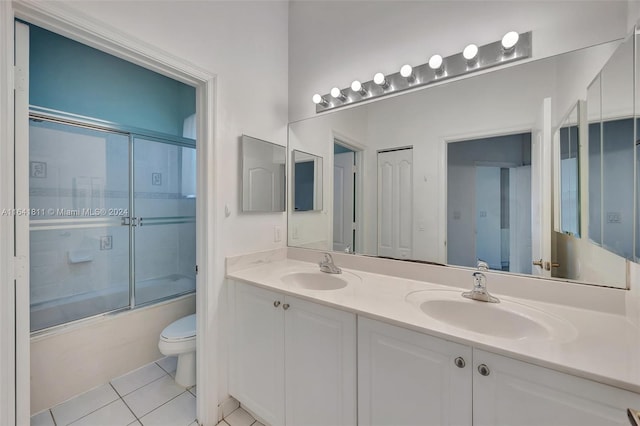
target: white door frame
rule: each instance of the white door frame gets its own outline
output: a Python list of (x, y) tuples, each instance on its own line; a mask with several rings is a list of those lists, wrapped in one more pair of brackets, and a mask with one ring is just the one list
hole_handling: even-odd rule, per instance
[[(13, 99), (14, 73), (14, 19), (18, 18), (187, 84), (196, 87), (197, 129), (197, 182), (196, 223), (197, 235), (196, 260), (199, 270), (196, 278), (198, 399), (197, 416), (202, 425), (213, 425), (217, 423), (218, 390), (216, 385), (218, 372), (215, 356), (217, 349), (217, 295), (215, 291), (208, 291), (207, 283), (216, 276), (222, 263), (217, 259), (218, 247), (214, 237), (218, 219), (216, 198), (212, 196), (218, 183), (214, 166), (219, 155), (216, 130), (216, 75), (153, 46), (125, 34), (114, 28), (83, 16), (73, 9), (56, 2), (41, 2), (30, 0), (0, 1), (0, 26), (2, 33), (0, 49), (0, 68), (4, 77), (0, 83), (0, 208), (27, 207), (14, 204), (14, 162), (7, 159), (13, 158), (15, 132), (14, 128), (15, 106)], [(0, 424), (28, 425), (30, 421), (29, 394), (23, 390), (29, 388), (29, 335), (16, 337), (14, 315), (29, 310), (28, 300), (17, 300), (12, 283), (17, 276), (13, 251), (14, 235), (19, 232), (10, 217), (2, 216), (0, 222), (0, 414)], [(16, 364), (16, 358), (27, 362)]]
[[(0, 424), (9, 425), (16, 424), (15, 373), (15, 294), (13, 266), (14, 245), (14, 233), (13, 218), (5, 215), (0, 215)], [(14, 18), (11, 2), (0, 2), (0, 73), (3, 77), (0, 81), (0, 208), (12, 209), (14, 205), (14, 163), (5, 160), (14, 156), (14, 121), (13, 117), (14, 105), (13, 77), (14, 39)]]
[[(354, 229), (355, 222), (355, 203), (354, 197), (355, 193), (354, 189), (355, 181), (355, 152), (351, 151), (340, 153), (333, 153), (333, 174), (334, 178), (333, 191), (333, 234), (332, 249), (335, 251), (345, 251), (349, 252), (355, 249)], [(342, 177), (337, 183), (338, 174), (338, 170), (341, 170)], [(336, 229), (337, 222), (343, 226), (339, 229)]]
[[(361, 253), (364, 253), (364, 246), (365, 242), (364, 233), (364, 181), (363, 177), (364, 167), (364, 153), (366, 149), (365, 145), (335, 130), (332, 130), (332, 148), (336, 140), (342, 145), (354, 151), (355, 155), (355, 164), (356, 168), (355, 185), (356, 191), (354, 207), (356, 212), (355, 214), (356, 228), (356, 237), (354, 241), (355, 248)], [(330, 233), (331, 239), (328, 241), (333, 241), (333, 218), (330, 214)], [(333, 188), (333, 172), (331, 176), (330, 188)], [(331, 156), (331, 170), (333, 170), (333, 153)]]

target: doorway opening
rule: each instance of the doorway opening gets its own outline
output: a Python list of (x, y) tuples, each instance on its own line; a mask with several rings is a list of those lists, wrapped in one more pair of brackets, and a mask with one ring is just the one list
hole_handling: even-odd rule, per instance
[[(206, 73), (191, 65), (172, 58), (155, 59), (160, 54), (152, 48), (130, 39), (124, 40), (108, 29), (83, 27), (71, 12), (43, 13), (40, 6), (35, 4), (14, 4), (12, 8), (4, 8), (11, 20), (16, 19), (15, 43), (10, 52), (21, 80), (29, 82), (29, 34), (25, 22), (35, 22), (51, 31), (65, 35), (87, 45), (99, 45), (103, 52), (127, 58), (129, 64), (157, 73), (162, 78), (168, 78), (189, 86), (196, 91), (195, 101), (196, 113), (190, 116), (189, 127), (194, 129), (193, 136), (183, 135), (182, 125), (187, 126), (187, 120), (181, 122), (176, 134), (163, 128), (160, 132), (146, 132), (149, 127), (123, 121), (93, 120), (77, 113), (67, 114), (68, 109), (40, 108), (36, 112), (29, 103), (29, 84), (18, 86), (9, 120), (15, 121), (15, 129), (11, 134), (9, 151), (13, 155), (3, 158), (3, 169), (12, 171), (8, 180), (15, 189), (15, 197), (11, 205), (17, 209), (24, 208), (30, 203), (30, 179), (46, 179), (53, 171), (48, 160), (30, 161), (29, 138), (33, 126), (41, 128), (50, 123), (108, 137), (106, 154), (112, 155), (111, 137), (123, 136), (130, 141), (128, 151), (147, 148), (154, 152), (162, 150), (171, 164), (166, 171), (152, 170), (137, 182), (152, 185), (152, 192), (166, 184), (179, 189), (197, 213), (197, 236), (203, 236), (196, 244), (186, 243), (190, 248), (189, 259), (208, 259), (214, 254), (208, 247), (212, 237), (215, 217), (203, 203), (194, 204), (198, 194), (207, 193), (214, 183), (212, 169), (204, 159), (211, 156), (213, 147), (214, 99), (215, 76)], [(15, 358), (12, 362), (14, 366), (15, 390), (11, 393), (14, 403), (9, 415), (17, 424), (28, 424), (30, 412), (35, 412), (29, 397), (32, 358), (29, 329), (30, 303), (29, 285), (30, 277), (30, 217), (26, 216), (16, 218), (7, 232), (15, 236), (14, 258), (19, 260), (21, 273), (11, 277), (15, 282), (15, 297), (10, 304), (15, 306), (15, 314), (11, 326), (15, 331)], [(133, 208), (94, 206), (94, 201), (116, 195), (124, 200), (130, 200), (131, 195), (105, 190), (105, 180), (90, 179), (76, 179), (69, 191), (58, 191), (59, 195), (72, 197), (71, 208), (53, 207), (53, 212), (68, 212), (72, 220), (79, 220), (77, 212), (113, 211), (133, 213)], [(97, 264), (97, 256), (80, 249), (65, 252), (66, 264), (81, 267)], [(203, 262), (196, 271), (193, 260), (181, 263), (186, 273), (188, 262), (191, 266), (186, 293), (193, 292), (193, 274), (197, 273), (197, 282), (207, 281), (209, 267)], [(173, 297), (182, 290), (144, 294), (134, 289), (133, 297), (138, 296), (137, 305), (155, 302), (166, 297)], [(99, 234), (97, 251), (107, 252), (121, 246), (114, 234)], [(204, 352), (215, 353), (215, 342), (198, 339), (197, 359), (201, 365)], [(203, 422), (217, 415), (215, 405), (198, 404), (198, 418)], [(206, 306), (206, 288), (196, 284), (200, 292), (197, 301), (192, 294), (175, 299)], [(181, 228), (183, 218), (171, 217), (171, 223), (145, 223), (151, 225), (148, 233), (166, 227)], [(198, 334), (206, 336), (207, 312), (202, 307), (198, 312)], [(215, 401), (215, 386), (207, 387), (206, 383), (215, 383), (215, 376), (201, 381), (203, 385), (199, 392), (204, 395), (212, 388)], [(128, 179), (131, 184), (137, 177), (130, 170), (112, 180)], [(197, 160), (193, 143), (183, 140), (187, 138), (195, 139), (196, 128), (199, 142)], [(66, 156), (69, 161), (82, 157), (77, 151)], [(133, 225), (125, 220), (120, 226), (129, 231)], [(37, 337), (41, 341), (57, 334), (48, 333)], [(190, 218), (185, 226), (193, 228), (194, 219)], [(103, 161), (101, 165), (107, 168), (115, 162)], [(132, 221), (136, 219), (136, 226), (140, 224), (139, 217), (127, 217)], [(56, 229), (64, 239), (67, 231)], [(7, 122), (7, 116), (2, 116), (3, 127)], [(116, 272), (121, 273), (130, 270), (125, 267)], [(117, 104), (113, 111), (122, 111)], [(160, 288), (149, 281), (156, 291)], [(192, 171), (184, 175), (184, 171), (188, 168)], [(175, 198), (169, 195), (166, 199), (171, 201)], [(202, 350), (206, 346), (214, 346), (208, 350)], [(74, 325), (72, 331), (81, 329)], [(139, 159), (149, 158), (143, 154)], [(63, 225), (57, 223), (52, 229)], [(113, 124), (127, 124), (121, 127)], [(49, 214), (49, 207), (43, 213)], [(88, 203), (91, 207), (81, 207)]]
[(356, 197), (359, 197), (357, 185), (360, 174), (358, 169), (359, 151), (337, 138), (334, 140), (333, 183), (334, 187), (333, 194), (333, 250), (353, 253), (362, 248), (356, 246), (356, 242), (359, 237), (358, 233), (357, 219), (358, 215)]
[(531, 211), (531, 133), (516, 134), (456, 142), (447, 144), (447, 247), (448, 263), (475, 268), (479, 260), (488, 262), (490, 269), (527, 274), (531, 273), (532, 234)]

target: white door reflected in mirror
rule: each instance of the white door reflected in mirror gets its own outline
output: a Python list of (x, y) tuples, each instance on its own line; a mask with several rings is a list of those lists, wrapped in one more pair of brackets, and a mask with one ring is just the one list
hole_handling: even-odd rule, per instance
[(413, 235), (413, 222), (412, 218), (413, 210), (413, 148), (407, 148), (388, 151), (378, 151), (378, 255), (386, 257), (401, 259), (412, 259)]
[(355, 152), (335, 142), (334, 149), (334, 169), (333, 214), (333, 251), (351, 252), (354, 250), (355, 232), (355, 178)]

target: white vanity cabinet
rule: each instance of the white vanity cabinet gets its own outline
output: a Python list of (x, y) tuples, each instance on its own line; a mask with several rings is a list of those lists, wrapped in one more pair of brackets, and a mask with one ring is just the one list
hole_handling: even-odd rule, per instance
[(270, 425), (320, 425), (356, 425), (356, 320), (353, 314), (239, 282), (231, 282), (230, 374), (229, 383), (230, 394)]
[(610, 386), (491, 353), (381, 322), (359, 317), (358, 322), (358, 406), (359, 424), (363, 426), (434, 425), (517, 426), (587, 426), (628, 425), (626, 407), (640, 407), (640, 395)]
[(229, 393), (271, 425), (284, 425), (284, 312), (281, 306), (283, 297), (275, 292), (236, 282), (230, 282), (230, 318)]
[(617, 388), (480, 350), (474, 349), (473, 406), (473, 426), (512, 426), (527, 425), (536, 426), (543, 425), (586, 426), (628, 425), (626, 408), (640, 407), (640, 395)]
[(366, 318), (358, 317), (358, 416), (360, 425), (385, 425), (389, 426), (410, 425), (453, 425), (460, 426), (472, 424), (472, 351), (470, 347)]

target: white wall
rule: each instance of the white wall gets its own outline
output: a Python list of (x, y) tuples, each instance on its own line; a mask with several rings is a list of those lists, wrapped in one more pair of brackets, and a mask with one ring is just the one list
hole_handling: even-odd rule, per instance
[[(208, 305), (220, 314), (215, 317), (221, 332), (225, 329), (224, 318), (224, 286), (224, 257), (233, 254), (283, 247), (287, 241), (274, 242), (274, 227), (286, 228), (285, 213), (261, 214), (241, 214), (239, 143), (242, 133), (285, 146), (287, 138), (288, 93), (288, 5), (286, 1), (252, 2), (218, 1), (212, 2), (168, 1), (141, 2), (133, 1), (65, 1), (64, 5), (118, 31), (183, 59), (217, 76), (216, 99), (216, 164), (209, 165), (216, 171), (217, 184), (211, 196), (218, 201), (220, 219), (216, 228), (216, 257), (208, 260), (210, 268), (216, 267), (212, 282), (204, 283), (214, 289)], [(218, 401), (224, 399), (227, 393), (226, 358), (224, 347), (224, 336), (220, 336), (220, 350), (208, 357), (217, 366)], [(229, 207), (230, 217), (224, 218), (224, 205)], [(209, 338), (217, 339), (218, 332)]]
[(437, 53), (446, 56), (459, 52), (469, 43), (484, 44), (498, 40), (509, 30), (533, 31), (533, 58), (537, 59), (623, 37), (627, 32), (628, 1), (545, 1), (519, 0), (515, 1), (395, 1), (381, 2), (365, 1), (349, 2), (293, 1), (290, 6), (289, 24), (290, 28), (289, 96), (290, 122), (316, 114), (310, 97), (315, 93), (328, 93), (332, 86), (347, 87), (353, 79), (370, 80), (375, 72), (396, 73), (404, 62), (415, 65), (425, 63), (430, 55)]
[(640, 0), (628, 0), (628, 14), (627, 23), (628, 31), (631, 32), (638, 23), (640, 19)]

